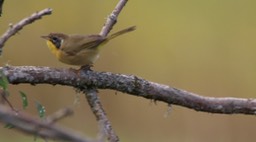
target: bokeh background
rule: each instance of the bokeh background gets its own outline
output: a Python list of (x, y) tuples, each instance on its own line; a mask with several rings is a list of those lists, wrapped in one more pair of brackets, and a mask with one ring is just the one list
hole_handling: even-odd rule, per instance
[[(154, 1), (149, 0), (130, 0), (120, 15), (113, 32), (132, 25), (137, 25), (137, 31), (115, 39), (107, 44), (101, 53), (101, 57), (96, 63), (94, 69), (98, 71), (107, 71), (115, 73), (131, 74), (139, 76), (148, 80), (187, 90), (204, 96), (221, 97), (232, 97), (253, 98), (256, 94), (256, 42), (255, 38), (256, 32), (256, 0), (250, 0), (167, 0)], [(256, 120), (255, 116), (239, 115), (225, 115), (204, 113), (177, 106), (173, 106), (167, 117), (168, 105), (161, 102), (153, 103), (149, 100), (110, 90), (100, 90), (100, 97), (113, 127), (122, 141), (153, 142), (157, 141), (166, 142), (172, 141), (179, 142), (230, 142), (251, 141), (255, 140)], [(15, 23), (34, 12), (49, 7), (54, 9), (53, 14), (26, 27), (6, 43), (3, 54), (0, 59), (1, 66), (8, 64), (18, 66), (22, 65), (41, 66), (47, 66), (61, 68), (67, 68), (72, 67), (58, 62), (48, 50), (44, 40), (39, 36), (54, 32), (90, 34), (99, 32), (107, 16), (113, 9), (118, 1), (92, 0), (78, 0), (74, 1), (48, 0), (41, 1), (29, 0), (9, 0), (4, 2), (3, 14), (0, 20), (0, 32), (4, 33), (10, 23)], [(21, 108), (21, 100), (18, 91), (23, 90), (28, 96), (30, 104), (28, 112), (37, 115), (34, 105), (35, 100), (41, 102), (46, 108), (48, 115), (66, 106), (72, 106), (77, 95), (73, 88), (61, 86), (41, 85), (10, 85), (10, 100), (16, 108)], [(80, 99), (80, 104), (76, 106), (74, 116), (61, 120), (60, 124), (90, 137), (96, 137), (99, 131), (97, 123), (82, 93)], [(1, 123), (0, 128), (0, 141), (18, 142), (33, 141), (33, 137), (16, 131), (12, 129), (5, 129)], [(39, 142), (44, 140), (38, 139)]]

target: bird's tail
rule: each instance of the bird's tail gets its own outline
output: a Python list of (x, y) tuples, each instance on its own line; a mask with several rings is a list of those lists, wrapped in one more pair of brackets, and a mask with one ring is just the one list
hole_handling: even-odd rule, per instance
[(129, 27), (125, 29), (124, 29), (112, 34), (109, 36), (107, 38), (108, 41), (116, 37), (121, 35), (135, 30), (136, 28), (136, 26), (132, 26), (130, 27)]

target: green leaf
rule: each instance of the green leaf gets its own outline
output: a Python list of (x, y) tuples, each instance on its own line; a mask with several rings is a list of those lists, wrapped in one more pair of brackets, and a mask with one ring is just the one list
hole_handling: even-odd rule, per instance
[(10, 129), (15, 128), (15, 126), (9, 123), (5, 124), (4, 128), (6, 128)]
[(1, 73), (0, 71), (0, 85), (3, 89), (5, 92), (7, 90), (8, 86), (9, 83), (7, 78), (2, 71)]
[(40, 102), (36, 101), (36, 105), (38, 113), (40, 118), (44, 118), (45, 116), (45, 112), (46, 112), (45, 108)]
[(25, 110), (27, 108), (28, 104), (28, 102), (27, 97), (25, 93), (21, 91), (19, 91), (20, 95), (22, 98), (23, 109)]

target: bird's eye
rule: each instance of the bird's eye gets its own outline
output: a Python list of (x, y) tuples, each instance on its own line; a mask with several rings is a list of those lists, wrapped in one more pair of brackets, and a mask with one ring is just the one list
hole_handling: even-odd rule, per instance
[(59, 39), (56, 37), (52, 37), (53, 42), (54, 41), (57, 41)]
[(56, 47), (58, 50), (61, 46), (61, 39), (57, 37), (53, 36), (51, 39), (51, 41)]

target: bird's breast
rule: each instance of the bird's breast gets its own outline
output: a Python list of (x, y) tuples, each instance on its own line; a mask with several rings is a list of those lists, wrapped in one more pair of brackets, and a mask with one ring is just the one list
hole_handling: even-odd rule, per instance
[(92, 64), (99, 58), (99, 54), (98, 50), (93, 49), (93, 50), (86, 49), (88, 50), (83, 50), (79, 52), (74, 54), (70, 54), (64, 51), (60, 50), (57, 54), (57, 56), (58, 60), (64, 63), (72, 65), (78, 65), (80, 66)]

